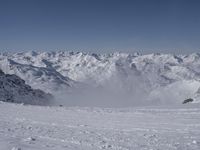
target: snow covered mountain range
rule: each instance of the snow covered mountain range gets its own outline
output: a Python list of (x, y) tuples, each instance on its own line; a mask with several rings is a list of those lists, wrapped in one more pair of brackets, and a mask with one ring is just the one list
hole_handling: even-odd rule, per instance
[(28, 85), (26, 85), (24, 80), (20, 79), (18, 76), (14, 75), (4, 74), (0, 69), (0, 101), (9, 102), (20, 103), (36, 105), (48, 105), (50, 101), (53, 97), (49, 94), (47, 94), (40, 90), (34, 89), (33, 89)]
[[(182, 103), (183, 100), (189, 98), (193, 98), (195, 103), (200, 101), (200, 54), (196, 53), (188, 55), (156, 54), (141, 55), (137, 53), (131, 54), (124, 53), (102, 54), (91, 54), (57, 51), (59, 52), (38, 52), (30, 51), (32, 52), (10, 53), (0, 53), (0, 67), (6, 74), (14, 74), (25, 80), (26, 83), (35, 89), (39, 89), (51, 93), (56, 96), (61, 90), (66, 98), (69, 91), (78, 93), (82, 90), (85, 90), (93, 94), (100, 93), (101, 96), (106, 95), (112, 95), (111, 97), (117, 97), (120, 99), (127, 99), (127, 105), (134, 103), (167, 104)], [(81, 90), (79, 89), (83, 86)]]

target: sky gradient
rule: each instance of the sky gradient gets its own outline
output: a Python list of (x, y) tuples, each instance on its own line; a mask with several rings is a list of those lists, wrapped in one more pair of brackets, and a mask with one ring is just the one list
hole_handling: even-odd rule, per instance
[(126, 52), (133, 52), (137, 51), (143, 53), (161, 52), (162, 53), (185, 53), (200, 52), (200, 0), (0, 0), (0, 50), (4, 51), (8, 50), (13, 51), (36, 50), (71, 50), (89, 52), (96, 52), (100, 53), (117, 51)]

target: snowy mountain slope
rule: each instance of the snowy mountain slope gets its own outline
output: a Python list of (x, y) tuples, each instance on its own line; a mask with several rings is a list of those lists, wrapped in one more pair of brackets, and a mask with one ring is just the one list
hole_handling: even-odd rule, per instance
[(200, 86), (200, 54), (181, 55), (163, 54), (155, 54), (141, 55), (136, 53), (134, 54), (119, 53), (107, 54), (91, 54), (57, 51), (59, 52), (36, 52), (30, 51), (32, 52), (13, 53), (15, 54), (7, 53), (2, 53), (0, 56), (0, 68), (7, 73), (15, 74), (24, 79), (26, 83), (32, 86), (52, 93), (64, 88), (64, 92), (72, 88), (78, 81), (92, 88), (97, 88), (97, 90), (103, 89), (107, 93), (114, 95), (123, 95), (130, 98), (133, 101), (140, 99), (140, 101), (159, 103), (163, 104), (172, 103), (180, 103), (187, 98), (194, 98), (197, 103), (199, 100), (199, 92), (197, 92)]
[(0, 67), (5, 73), (10, 74), (15, 74), (25, 80), (27, 84), (31, 85), (32, 87), (36, 89), (38, 88), (44, 91), (52, 93), (53, 91), (58, 90), (62, 88), (66, 88), (66, 89), (72, 85), (73, 83), (74, 82), (70, 79), (61, 75), (60, 73), (51, 68), (40, 67), (34, 66), (30, 64), (22, 64), (18, 63), (13, 60), (5, 58), (0, 60)]
[(75, 107), (71, 108), (59, 107), (50, 107), (28, 106), (4, 103), (0, 103), (0, 150), (7, 150), (76, 150), (145, 150), (200, 150), (200, 111), (199, 106), (195, 107), (188, 105), (181, 106), (181, 108), (177, 107), (150, 107), (117, 109), (85, 108), (81, 108)]
[(14, 75), (4, 74), (0, 69), (0, 101), (9, 102), (20, 103), (36, 105), (49, 105), (50, 101), (53, 97), (49, 94), (47, 94), (40, 90), (33, 90), (30, 86), (25, 84), (25, 81), (19, 78), (18, 76)]

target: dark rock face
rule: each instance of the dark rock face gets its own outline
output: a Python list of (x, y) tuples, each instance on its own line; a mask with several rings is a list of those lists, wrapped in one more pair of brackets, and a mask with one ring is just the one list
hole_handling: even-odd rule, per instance
[(0, 76), (3, 75), (4, 75), (4, 73), (1, 69), (0, 71)]
[(184, 104), (189, 103), (195, 101), (191, 98), (185, 100), (181, 103)]
[(0, 101), (8, 102), (21, 103), (35, 105), (48, 105), (53, 98), (52, 95), (46, 93), (40, 90), (35, 89), (37, 90), (31, 88), (29, 85), (25, 84), (25, 81), (18, 77), (19, 76), (14, 75), (4, 74), (0, 69)]

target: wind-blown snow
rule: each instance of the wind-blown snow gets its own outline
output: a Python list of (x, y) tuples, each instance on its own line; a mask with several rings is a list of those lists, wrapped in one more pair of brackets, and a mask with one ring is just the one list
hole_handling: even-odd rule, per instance
[[(60, 107), (56, 106), (40, 106), (13, 104), (0, 102), (0, 149), (3, 150), (70, 150), (97, 150), (101, 149), (116, 150), (156, 150), (160, 149), (173, 150), (200, 150), (200, 111), (199, 107), (200, 97), (200, 54), (194, 54), (186, 55), (154, 54), (144, 55), (119, 53), (99, 55), (95, 54), (72, 53), (66, 52), (24, 52), (22, 53), (6, 53), (0, 54), (0, 69), (4, 70), (0, 74), (0, 100), (20, 103), (33, 104), (38, 104), (43, 102), (43, 100), (35, 101), (32, 99), (47, 95), (40, 90), (52, 93), (56, 98), (52, 104), (56, 105), (61, 104)], [(130, 107), (128, 108), (106, 108), (84, 107), (67, 107), (61, 105), (73, 106), (77, 105), (79, 106)], [(183, 105), (182, 102), (186, 99), (190, 102), (192, 98), (194, 104), (190, 103)], [(160, 105), (161, 103), (165, 106), (148, 106), (151, 105)]]
[[(127, 106), (139, 104), (180, 104), (184, 99), (193, 98), (195, 102), (199, 102), (200, 72), (200, 54), (181, 55), (163, 54), (151, 54), (145, 55), (121, 53), (105, 54), (85, 54), (80, 52), (76, 53), (70, 52), (34, 52), (15, 53), (2, 53), (0, 56), (0, 68), (6, 73), (18, 75), (34, 88), (38, 88), (47, 92), (53, 93), (58, 99), (62, 99), (61, 103), (65, 103), (71, 105), (83, 105), (87, 106), (93, 103), (94, 104), (109, 106), (111, 105), (120, 106), (124, 104)], [(94, 98), (89, 97), (100, 97), (104, 95), (103, 99), (94, 101)], [(69, 101), (68, 97), (73, 100)], [(83, 97), (82, 93), (86, 94)]]

